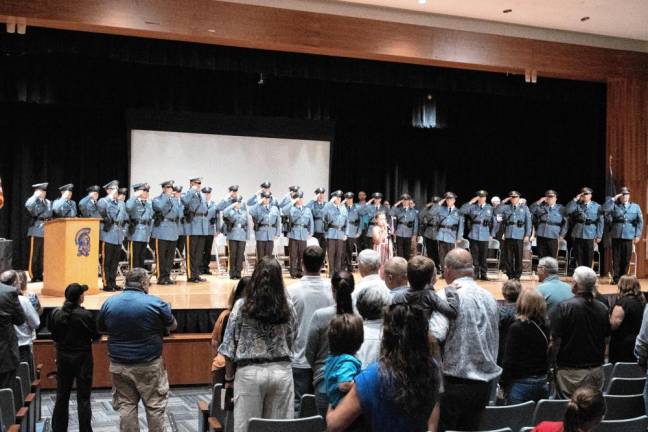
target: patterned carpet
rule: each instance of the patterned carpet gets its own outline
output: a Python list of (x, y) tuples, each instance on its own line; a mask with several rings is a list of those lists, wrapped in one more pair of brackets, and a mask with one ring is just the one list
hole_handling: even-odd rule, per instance
[[(211, 395), (209, 387), (186, 387), (172, 388), (168, 403), (167, 414), (172, 416), (180, 432), (196, 432), (198, 427), (197, 401), (201, 400), (210, 401)], [(97, 390), (92, 393), (92, 410), (93, 418), (92, 423), (94, 432), (115, 432), (118, 428), (119, 417), (112, 407), (112, 398), (110, 389)], [(51, 391), (42, 392), (42, 418), (51, 417), (55, 401), (55, 392)], [(76, 416), (76, 394), (73, 393), (70, 400), (70, 413), (69, 432), (78, 432), (78, 420)], [(140, 403), (139, 415), (141, 431), (147, 431), (144, 406)], [(167, 431), (171, 430), (167, 419)]]

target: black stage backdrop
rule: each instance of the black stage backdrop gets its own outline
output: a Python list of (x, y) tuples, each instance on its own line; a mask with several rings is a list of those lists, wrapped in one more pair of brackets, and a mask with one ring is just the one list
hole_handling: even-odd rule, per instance
[[(383, 191), (392, 201), (404, 190), (413, 194), (419, 205), (430, 196), (449, 189), (458, 193), (462, 203), (482, 187), (499, 196), (515, 188), (534, 201), (547, 188), (557, 189), (565, 202), (583, 185), (594, 186), (601, 201), (605, 182), (604, 172), (606, 87), (602, 84), (540, 78), (537, 84), (527, 84), (518, 76), (255, 50), (30, 28), (25, 36), (0, 33), (0, 168), (7, 204), (0, 212), (0, 236), (19, 240), (24, 238), (28, 220), (22, 204), (31, 193), (30, 184), (49, 180), (49, 198), (57, 197), (57, 186), (70, 182), (76, 184), (75, 199), (79, 199), (88, 185), (102, 184), (114, 178), (128, 182), (130, 120), (133, 112), (173, 119), (174, 129), (195, 131), (194, 118), (241, 118), (244, 124), (300, 125), (321, 121), (332, 128), (331, 187), (349, 190)], [(411, 126), (412, 111), (430, 95), (435, 99), (442, 129), (418, 129)], [(14, 265), (26, 267), (26, 242), (16, 241)]]

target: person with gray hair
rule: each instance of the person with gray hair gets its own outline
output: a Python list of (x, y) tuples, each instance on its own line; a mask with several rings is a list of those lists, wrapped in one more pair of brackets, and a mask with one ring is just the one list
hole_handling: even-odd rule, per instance
[(358, 295), (365, 289), (369, 287), (374, 287), (388, 294), (390, 292), (385, 283), (379, 274), (380, 268), (380, 256), (377, 251), (370, 249), (365, 249), (358, 254), (358, 266), (359, 272), (362, 278), (356, 285), (352, 295), (353, 301), (355, 306)]
[(385, 308), (391, 304), (392, 298), (390, 294), (383, 291), (375, 286), (370, 286), (361, 292), (358, 296), (356, 306), (359, 313), (363, 317), (364, 341), (355, 356), (362, 362), (362, 369), (364, 369), (372, 363), (378, 360), (382, 336), (383, 317)]
[(391, 291), (391, 295), (394, 296), (400, 293), (406, 292), (408, 288), (407, 273), (407, 260), (399, 256), (388, 259), (383, 270), (385, 284)]
[(597, 281), (597, 274), (589, 267), (581, 266), (574, 269), (572, 289), (574, 297), (558, 304), (550, 316), (553, 343), (552, 356), (555, 360), (557, 391), (564, 397), (570, 397), (577, 388), (585, 384), (589, 384), (602, 389), (604, 380), (602, 365), (604, 361), (607, 340), (611, 332), (608, 310), (602, 302), (596, 301), (595, 296)]
[(570, 285), (560, 280), (558, 273), (558, 261), (552, 257), (544, 257), (539, 260), (537, 268), (537, 273), (540, 283), (537, 288), (545, 299), (547, 306), (547, 311), (550, 316), (555, 308), (558, 304), (573, 297), (572, 289)]

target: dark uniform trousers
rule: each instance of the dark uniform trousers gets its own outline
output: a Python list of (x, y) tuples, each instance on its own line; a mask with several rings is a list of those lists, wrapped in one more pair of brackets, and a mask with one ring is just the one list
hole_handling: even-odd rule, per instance
[(147, 250), (147, 244), (149, 244), (145, 242), (133, 241), (129, 241), (129, 249), (128, 251), (129, 255), (128, 260), (130, 269), (137, 268), (145, 268), (145, 262)]
[(303, 254), (307, 246), (307, 242), (303, 240), (298, 240), (290, 238), (288, 246), (289, 250), (289, 254), (290, 266), (289, 270), (291, 277), (295, 278), (299, 278), (303, 275), (302, 266)]
[(423, 239), (427, 257), (433, 260), (437, 268), (440, 269), (441, 265), (439, 258), (439, 248), (437, 240), (430, 239), (424, 236)]
[(91, 431), (91, 404), (90, 399), (92, 386), (93, 364), (92, 351), (85, 351), (75, 352), (57, 351), (57, 374), (56, 378), (57, 384), (56, 401), (52, 417), (52, 431), (67, 431), (68, 427), (69, 414), (69, 400), (73, 385), (76, 380), (77, 403), (77, 407), (79, 427), (79, 431)]
[(122, 250), (121, 246), (103, 242), (101, 242), (102, 270), (102, 280), (104, 288), (116, 288), (116, 278), (119, 261)]
[(442, 269), (443, 268), (443, 264), (445, 257), (451, 250), (455, 248), (455, 244), (453, 243), (449, 243), (441, 241), (437, 241), (438, 245), (439, 265)]
[(328, 258), (329, 274), (331, 275), (336, 272), (343, 270), (343, 266), (345, 253), (345, 241), (338, 239), (327, 239), (327, 250)]
[(627, 239), (612, 239), (613, 265), (613, 278), (616, 283), (619, 278), (627, 273), (632, 253), (632, 246), (633, 240)]
[(156, 276), (158, 282), (170, 280), (170, 273), (173, 265), (177, 243), (176, 241), (172, 241), (156, 239), (155, 240), (154, 244), (156, 256)]
[(43, 237), (30, 236), (29, 269), (30, 279), (42, 280), (43, 276), (43, 247), (44, 241)]
[(192, 235), (190, 236), (185, 236), (185, 254), (187, 274), (187, 279), (195, 279), (200, 277), (203, 260), (204, 246), (206, 236), (198, 235)]
[(185, 253), (186, 236), (182, 235), (179, 235), (177, 242), (177, 246), (176, 246), (179, 251), (181, 255)]
[(210, 274), (209, 265), (211, 261), (211, 253), (214, 240), (214, 235), (208, 235), (204, 237), (204, 246), (203, 259), (201, 265), (201, 274)]
[(474, 269), (475, 277), (478, 278), (483, 279), (487, 278), (487, 261), (489, 241), (482, 241), (471, 239), (469, 239), (470, 246), (470, 250), (472, 257)]
[(558, 239), (554, 239), (543, 237), (537, 236), (537, 248), (538, 258), (549, 257), (556, 258), (558, 253)]
[(272, 257), (274, 248), (274, 240), (263, 241), (257, 240), (256, 243), (257, 262), (259, 262), (263, 257), (268, 256)]
[(352, 272), (354, 271), (352, 259), (353, 257), (353, 253), (357, 250), (358, 254), (362, 250), (359, 244), (359, 238), (354, 238), (348, 237), (345, 243), (345, 247), (346, 251), (344, 258), (344, 266), (348, 272)]
[(245, 241), (229, 240), (228, 243), (229, 255), (229, 259), (228, 263), (229, 267), (229, 274), (231, 278), (240, 278), (243, 266), (246, 243)]
[(577, 266), (583, 266), (592, 267), (594, 244), (594, 240), (590, 239), (573, 238), (572, 252)]
[(312, 235), (318, 240), (318, 242), (320, 247), (324, 250), (326, 250), (327, 244), (324, 233), (317, 233), (317, 232)]
[(504, 239), (505, 261), (505, 267), (506, 273), (509, 279), (520, 279), (523, 268), (523, 258), (524, 244), (523, 240), (513, 239)]
[(396, 256), (402, 257), (406, 260), (409, 260), (411, 256), (411, 251), (412, 241), (411, 237), (404, 237), (396, 236)]

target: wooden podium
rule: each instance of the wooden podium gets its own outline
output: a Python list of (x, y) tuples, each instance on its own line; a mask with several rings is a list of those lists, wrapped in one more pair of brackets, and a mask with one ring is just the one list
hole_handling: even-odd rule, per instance
[(89, 288), (86, 294), (95, 294), (99, 292), (98, 281), (99, 241), (100, 219), (96, 218), (62, 218), (48, 221), (45, 225), (44, 238), (44, 277), (42, 294), (50, 296), (64, 296), (65, 288), (71, 283), (86, 284)]

